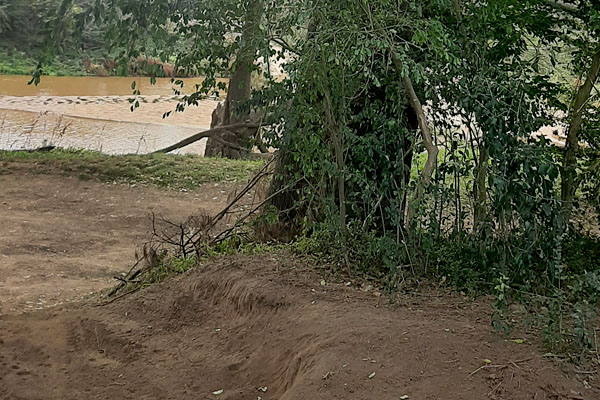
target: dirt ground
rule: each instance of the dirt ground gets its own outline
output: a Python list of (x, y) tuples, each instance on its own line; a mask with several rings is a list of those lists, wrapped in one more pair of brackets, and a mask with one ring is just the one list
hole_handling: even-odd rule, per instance
[(129, 268), (135, 244), (146, 236), (148, 210), (183, 218), (201, 207), (214, 212), (225, 201), (227, 188), (206, 186), (193, 193), (176, 193), (147, 188), (83, 182), (70, 178), (9, 173), (0, 176), (0, 202), (2, 221), (0, 228), (0, 399), (384, 399), (600, 399), (600, 390), (596, 369), (582, 370), (552, 357), (545, 357), (533, 337), (519, 344), (490, 331), (490, 304), (432, 289), (419, 294), (399, 295), (393, 305), (375, 290), (361, 289), (357, 282), (336, 282), (315, 271), (304, 261), (285, 254), (239, 256), (215, 259), (180, 276), (107, 305), (99, 306), (97, 297), (87, 295), (111, 284), (110, 275)]
[(0, 314), (40, 309), (75, 301), (114, 282), (111, 277), (129, 267), (134, 259), (134, 250), (147, 239), (151, 212), (173, 220), (183, 220), (188, 216), (202, 210), (213, 212), (220, 210), (226, 202), (231, 185), (213, 184), (204, 186), (194, 193), (188, 192), (182, 193), (146, 187), (132, 187), (125, 185), (108, 185), (56, 175), (29, 174), (28, 167), (15, 164), (1, 167), (6, 170), (0, 174), (0, 269)]

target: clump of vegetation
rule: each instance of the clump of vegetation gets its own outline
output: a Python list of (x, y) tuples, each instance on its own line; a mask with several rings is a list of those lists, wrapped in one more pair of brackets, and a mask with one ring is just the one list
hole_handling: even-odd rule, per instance
[[(0, 73), (29, 75), (34, 73), (40, 60), (46, 61), (43, 70), (44, 75), (73, 76), (86, 75), (81, 62), (83, 58), (97, 58), (106, 53), (108, 47), (103, 37), (103, 28), (85, 24), (82, 20), (84, 10), (92, 5), (94, 1), (84, 0), (73, 1), (51, 0), (0, 0), (0, 34), (2, 38), (0, 45)], [(56, 57), (49, 57), (48, 52), (52, 48)]]
[[(30, 55), (20, 52), (14, 51), (10, 53), (7, 50), (0, 48), (0, 74), (19, 75), (30, 75), (34, 73), (36, 69), (38, 60)], [(79, 59), (71, 59), (67, 57), (61, 57), (61, 59), (54, 60), (45, 66), (43, 70), (45, 75), (54, 76), (83, 76), (87, 73), (83, 68)]]
[[(88, 74), (101, 76), (112, 75), (170, 76), (180, 75), (174, 72), (170, 55), (166, 53), (162, 61), (151, 58), (156, 51), (156, 46), (149, 37), (144, 44), (145, 50), (126, 58), (122, 58), (120, 63), (115, 62), (123, 52), (124, 47), (114, 46), (107, 39), (109, 27), (94, 17), (97, 11), (94, 7), (111, 8), (102, 1), (88, 0), (0, 0), (0, 35), (3, 39), (0, 43), (0, 74), (67, 76), (83, 76)], [(183, 40), (171, 42), (170, 47), (181, 47)], [(189, 70), (186, 76), (193, 73)]]
[(243, 182), (254, 172), (260, 168), (261, 162), (249, 160), (231, 160), (212, 158), (206, 158), (194, 155), (175, 155), (161, 154), (139, 155), (108, 155), (91, 151), (55, 149), (49, 152), (24, 152), (0, 151), (0, 163), (7, 162), (35, 166), (27, 170), (43, 173), (56, 172), (86, 180), (95, 179), (104, 182), (118, 182), (132, 184), (145, 184), (174, 189), (193, 189), (202, 184), (217, 182)]

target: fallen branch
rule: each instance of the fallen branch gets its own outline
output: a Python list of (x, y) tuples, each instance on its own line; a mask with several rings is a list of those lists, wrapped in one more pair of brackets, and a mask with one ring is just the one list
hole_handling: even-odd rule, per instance
[[(186, 224), (177, 224), (162, 218), (160, 222), (168, 225), (176, 232), (168, 232), (157, 228), (155, 215), (152, 212), (152, 237), (157, 239), (159, 243), (168, 245), (178, 250), (176, 254), (185, 257), (194, 253), (200, 257), (198, 243), (213, 243), (214, 239), (210, 240), (210, 232), (226, 215), (230, 214), (237, 203), (241, 200), (263, 179), (271, 175), (270, 168), (276, 158), (274, 156), (266, 163), (241, 191), (237, 192), (235, 198), (228, 203), (228, 205), (213, 217), (207, 217), (208, 221), (203, 222), (200, 228), (196, 227), (190, 232)], [(128, 277), (128, 279), (134, 279), (135, 277)]]
[(117, 296), (103, 303), (95, 305), (96, 306), (105, 306), (114, 302), (117, 300), (122, 298), (126, 296), (134, 293), (140, 290), (141, 289), (141, 285), (136, 287), (131, 290)]
[[(243, 225), (275, 196), (297, 183), (295, 182), (268, 196), (257, 204), (253, 201), (250, 211), (241, 211), (242, 216), (229, 228), (215, 235), (210, 232), (225, 216), (235, 213), (234, 209), (245, 196), (263, 180), (269, 178), (272, 174), (271, 168), (276, 158), (272, 157), (248, 183), (227, 205), (223, 210), (213, 217), (205, 215), (198, 219), (193, 217), (182, 223), (175, 223), (161, 217), (157, 218), (152, 212), (152, 237), (149, 247), (144, 246), (142, 256), (138, 258), (136, 251), (137, 261), (126, 275), (113, 277), (120, 283), (112, 289), (108, 296), (109, 300), (99, 305), (109, 304), (127, 295), (134, 293), (144, 287), (144, 283), (150, 283), (154, 281), (151, 274), (160, 266), (166, 255), (187, 258), (194, 254), (199, 257), (205, 253), (206, 246), (210, 246), (221, 242), (236, 233), (244, 234), (247, 232), (236, 232)], [(175, 251), (171, 253), (167, 248), (171, 248)], [(138, 265), (144, 260), (145, 265)]]
[(235, 197), (225, 208), (214, 217), (206, 231), (211, 229), (216, 226), (219, 221), (228, 213), (230, 209), (234, 207), (236, 203), (244, 197), (253, 187), (257, 185), (264, 176), (268, 175), (268, 171), (270, 167), (276, 159), (274, 156), (268, 163), (264, 165), (261, 169), (250, 181)]
[(259, 210), (266, 204), (276, 196), (291, 188), (301, 180), (299, 179), (283, 187), (266, 198), (245, 215), (239, 218), (232, 227), (222, 232), (214, 238), (212, 239), (211, 244), (216, 244), (222, 242), (231, 236), (234, 231), (240, 226), (251, 216)]
[[(213, 135), (212, 138), (223, 145), (234, 149), (243, 152), (247, 152), (251, 151), (247, 148), (244, 148), (238, 145), (231, 142), (225, 140), (218, 136)], [(223, 131), (226, 132), (231, 132), (229, 131)]]
[[(259, 124), (241, 123), (218, 127), (201, 132), (191, 136), (175, 144), (160, 150), (156, 151), (152, 153), (167, 153), (189, 145), (204, 138), (212, 137), (217, 139), (216, 135), (225, 132), (244, 128), (248, 129), (252, 128), (256, 129), (259, 128)], [(218, 141), (232, 148), (241, 149), (240, 147), (235, 144), (226, 141), (218, 137)]]

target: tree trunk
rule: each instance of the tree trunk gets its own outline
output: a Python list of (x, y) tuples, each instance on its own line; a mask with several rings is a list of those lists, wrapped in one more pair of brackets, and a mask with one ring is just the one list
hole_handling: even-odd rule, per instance
[(489, 152), (484, 143), (481, 144), (481, 149), (477, 167), (473, 190), (474, 202), (474, 231), (478, 231), (485, 219), (487, 214), (486, 203), (486, 185), (488, 169)]
[[(251, 76), (254, 66), (256, 51), (255, 41), (260, 31), (260, 24), (263, 13), (263, 1), (249, 1), (244, 28), (242, 33), (241, 42), (242, 46), (234, 63), (234, 70), (229, 82), (227, 96), (223, 103), (219, 105), (212, 115), (211, 129), (223, 126), (249, 122), (251, 117), (250, 111), (240, 107), (250, 100), (251, 90)], [(241, 158), (244, 154), (239, 148), (243, 148), (250, 152), (253, 144), (253, 139), (256, 134), (256, 129), (245, 129), (234, 132), (223, 132), (216, 138), (209, 138), (206, 146), (205, 157), (222, 156), (228, 158)], [(224, 143), (232, 143), (239, 147), (234, 149)]]
[(576, 96), (569, 126), (563, 163), (561, 187), (562, 211), (562, 215), (565, 225), (568, 225), (572, 211), (577, 185), (577, 156), (579, 145), (579, 134), (582, 125), (584, 109), (588, 103), (593, 86), (598, 78), (600, 67), (600, 49), (599, 47), (593, 57), (592, 62), (584, 83), (579, 89)]
[(338, 122), (334, 119), (332, 102), (328, 87), (325, 85), (323, 93), (324, 95), (324, 108), (326, 120), (326, 124), (328, 129), (334, 150), (334, 154), (337, 167), (337, 181), (339, 208), (339, 228), (342, 244), (345, 251), (346, 229), (346, 202), (344, 169), (345, 171), (344, 161), (342, 137)]
[[(411, 225), (415, 223), (414, 217), (417, 210), (421, 205), (426, 190), (429, 186), (435, 167), (439, 150), (433, 141), (421, 103), (416, 94), (410, 78), (406, 75), (402, 80), (405, 91), (406, 91), (409, 103), (416, 113), (420, 130), (423, 137), (423, 142), (427, 152), (427, 158), (422, 173), (421, 178), (417, 184), (416, 192), (409, 206), (407, 224)], [(395, 55), (393, 61), (400, 75), (401, 66), (397, 57)]]

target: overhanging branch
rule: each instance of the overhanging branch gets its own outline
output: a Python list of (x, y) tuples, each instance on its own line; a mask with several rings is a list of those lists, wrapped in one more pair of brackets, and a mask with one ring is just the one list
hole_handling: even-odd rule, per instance
[[(243, 123), (231, 124), (233, 125), (222, 126), (198, 133), (187, 138), (175, 144), (160, 150), (156, 151), (152, 153), (167, 153), (189, 145), (204, 138), (212, 137), (216, 137), (216, 135), (224, 132), (233, 131), (240, 129), (259, 129), (259, 124)], [(218, 137), (219, 142), (225, 145), (239, 150), (241, 148), (235, 144), (226, 141)]]

